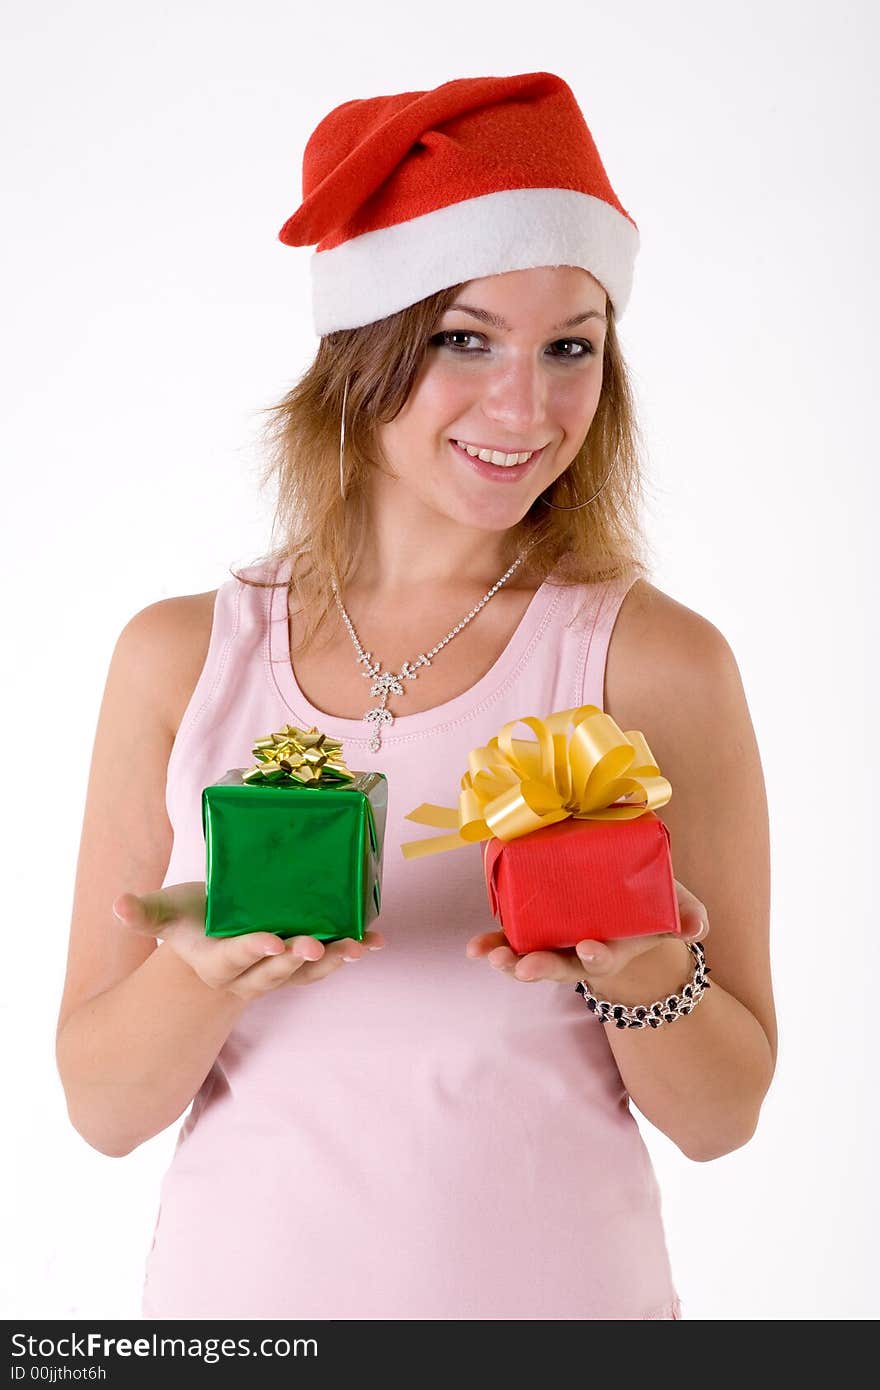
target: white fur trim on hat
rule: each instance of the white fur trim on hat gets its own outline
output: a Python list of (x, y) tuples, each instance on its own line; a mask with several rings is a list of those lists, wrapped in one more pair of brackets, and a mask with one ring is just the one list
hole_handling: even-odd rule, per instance
[(639, 232), (632, 222), (604, 200), (575, 190), (525, 188), (492, 193), (458, 202), (398, 224), (359, 235), (327, 251), (313, 253), (310, 259), (313, 319), (317, 336), (372, 323), (454, 284), (510, 271), (548, 265), (572, 265), (587, 269), (604, 288), (619, 320), (630, 297)]

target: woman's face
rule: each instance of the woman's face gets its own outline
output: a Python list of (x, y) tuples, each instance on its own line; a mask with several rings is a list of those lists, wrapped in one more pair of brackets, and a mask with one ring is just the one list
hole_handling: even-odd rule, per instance
[[(453, 305), (441, 316), (429, 341), (426, 358), (402, 412), (380, 430), (381, 443), (395, 476), (430, 509), (462, 524), (501, 531), (519, 522), (534, 502), (569, 465), (585, 439), (596, 410), (602, 385), (606, 298), (603, 288), (588, 272), (571, 266), (533, 268), (470, 281), (457, 295)], [(498, 451), (506, 457), (485, 462), (472, 458), (461, 445)], [(511, 455), (533, 454), (533, 458), (514, 464)]]

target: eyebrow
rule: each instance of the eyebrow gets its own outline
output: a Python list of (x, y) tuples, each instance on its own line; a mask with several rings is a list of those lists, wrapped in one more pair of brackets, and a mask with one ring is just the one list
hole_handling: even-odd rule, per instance
[[(448, 306), (447, 311), (458, 310), (468, 314), (489, 325), (505, 331), (510, 331), (510, 325), (499, 315), (483, 309), (461, 303), (456, 303)], [(595, 310), (590, 310), (574, 316), (552, 327), (552, 332), (573, 327), (591, 318), (596, 318), (607, 325), (607, 321), (604, 315)]]

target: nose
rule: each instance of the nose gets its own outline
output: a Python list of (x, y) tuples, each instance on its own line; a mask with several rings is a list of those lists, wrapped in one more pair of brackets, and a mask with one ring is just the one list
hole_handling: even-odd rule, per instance
[(484, 392), (482, 406), (486, 419), (499, 425), (510, 437), (532, 437), (546, 418), (548, 385), (541, 365), (528, 352), (509, 358), (493, 375)]

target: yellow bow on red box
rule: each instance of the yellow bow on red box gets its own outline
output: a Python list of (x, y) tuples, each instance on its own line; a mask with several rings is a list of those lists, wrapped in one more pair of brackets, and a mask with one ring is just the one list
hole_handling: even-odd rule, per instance
[[(454, 834), (403, 843), (400, 850), (407, 859), (445, 851), (494, 837), (509, 841), (570, 817), (597, 820), (631, 820), (670, 801), (673, 787), (661, 774), (641, 731), (622, 732), (613, 719), (593, 704), (554, 712), (543, 720), (529, 715), (506, 723), (488, 745), (472, 749), (468, 756), (469, 769), (461, 778), (458, 809), (424, 803), (406, 815), (408, 820), (442, 829), (455, 829)], [(534, 730), (538, 741), (513, 739), (513, 731), (520, 722)]]

